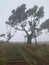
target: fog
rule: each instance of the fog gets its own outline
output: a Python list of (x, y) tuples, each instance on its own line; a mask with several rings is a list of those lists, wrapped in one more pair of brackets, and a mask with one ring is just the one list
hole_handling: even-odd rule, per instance
[[(0, 0), (0, 34), (1, 34), (5, 33), (6, 35), (7, 31), (5, 23), (8, 19), (8, 18), (11, 14), (12, 9), (16, 9), (19, 5), (24, 4), (26, 4), (26, 6), (28, 9), (33, 7), (34, 5), (38, 5), (38, 7), (43, 6), (44, 6), (44, 16), (42, 20), (41, 19), (41, 23), (45, 21), (45, 20), (49, 18), (49, 0), (37, 0), (39, 1), (35, 0)], [(22, 32), (19, 31), (17, 32), (16, 33), (12, 39), (10, 41), (20, 42), (21, 40), (21, 42), (25, 41), (24, 38), (24, 34), (26, 33)], [(43, 34), (36, 39), (39, 41), (49, 41), (49, 34), (44, 33), (44, 32), (43, 30)], [(0, 40), (7, 40), (4, 38), (0, 38)]]

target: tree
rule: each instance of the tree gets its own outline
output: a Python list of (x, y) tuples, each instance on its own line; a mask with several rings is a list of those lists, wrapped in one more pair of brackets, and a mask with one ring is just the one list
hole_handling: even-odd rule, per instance
[(40, 23), (40, 19), (43, 18), (44, 14), (44, 8), (42, 7), (38, 8), (38, 6), (36, 4), (34, 7), (27, 10), (26, 7), (26, 6), (27, 5), (23, 4), (21, 5), (15, 9), (12, 10), (12, 14), (10, 15), (7, 22), (6, 21), (6, 25), (8, 25), (15, 29), (17, 32), (18, 30), (23, 32), (23, 30), (26, 34), (27, 38), (27, 43), (30, 44), (31, 44), (32, 37), (33, 38), (35, 38), (35, 42), (37, 43), (36, 37), (39, 35), (40, 29), (39, 31), (40, 27), (39, 29), (38, 26)]
[(16, 31), (13, 32), (15, 33), (11, 35), (11, 28), (10, 31), (9, 30), (6, 34), (4, 33), (5, 34), (0, 34), (0, 37), (4, 37), (2, 38), (6, 39), (6, 40), (8, 43), (10, 39), (15, 35)]
[(48, 19), (40, 25), (40, 28), (43, 30), (47, 29), (49, 33), (49, 19)]

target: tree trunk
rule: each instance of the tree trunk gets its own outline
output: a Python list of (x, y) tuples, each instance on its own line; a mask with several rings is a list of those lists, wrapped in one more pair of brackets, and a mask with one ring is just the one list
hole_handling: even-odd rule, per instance
[(35, 36), (35, 43), (37, 49), (37, 43), (36, 36), (36, 32), (34, 32)]
[(34, 32), (35, 44), (35, 45), (37, 49), (37, 45), (36, 34), (35, 29)]
[(32, 39), (31, 35), (28, 35), (27, 40), (27, 44), (32, 44), (31, 39), (32, 41)]
[(35, 36), (35, 43), (37, 49), (37, 41)]

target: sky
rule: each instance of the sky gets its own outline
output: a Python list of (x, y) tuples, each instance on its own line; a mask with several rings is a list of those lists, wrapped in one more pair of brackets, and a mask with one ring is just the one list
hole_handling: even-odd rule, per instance
[[(27, 9), (28, 8), (32, 8), (34, 5), (38, 5), (38, 7), (43, 6), (44, 6), (44, 18), (41, 20), (42, 22), (49, 18), (49, 0), (0, 0), (0, 34), (8, 32), (7, 31), (5, 23), (8, 19), (8, 18), (11, 14), (12, 9), (15, 9), (22, 4), (26, 4)], [(20, 41), (24, 41), (24, 32), (21, 32), (19, 30), (11, 40), (12, 41), (16, 41), (16, 42)], [(47, 36), (44, 32), (44, 34), (38, 37), (37, 40), (40, 41), (49, 41), (49, 33)], [(0, 40), (5, 40), (5, 38), (0, 38)]]

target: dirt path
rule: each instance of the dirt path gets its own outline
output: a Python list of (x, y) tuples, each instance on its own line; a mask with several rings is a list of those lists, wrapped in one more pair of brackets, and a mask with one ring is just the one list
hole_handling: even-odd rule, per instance
[(23, 48), (24, 51), (30, 55), (32, 59), (34, 59), (37, 63), (37, 65), (49, 65), (49, 60), (44, 57), (37, 56), (30, 52), (27, 48)]

